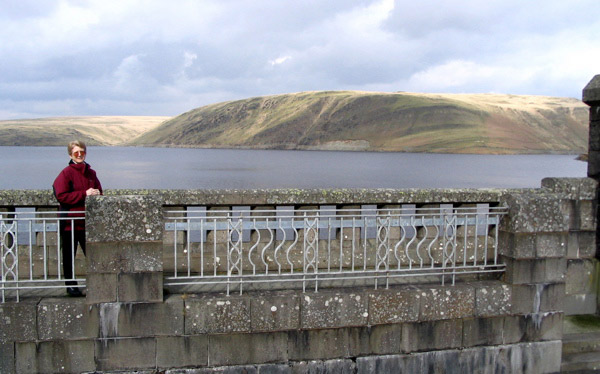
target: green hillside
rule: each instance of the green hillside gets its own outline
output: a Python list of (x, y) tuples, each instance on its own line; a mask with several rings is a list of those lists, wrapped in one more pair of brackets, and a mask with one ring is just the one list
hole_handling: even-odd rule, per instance
[(588, 124), (588, 108), (579, 100), (536, 96), (494, 95), (445, 95), (402, 93), (375, 93), (344, 91), (329, 92), (307, 92), (254, 98), (205, 106), (177, 116), (133, 140), (130, 144), (151, 146), (281, 149), (318, 149), (463, 153), (584, 153), (587, 148)]

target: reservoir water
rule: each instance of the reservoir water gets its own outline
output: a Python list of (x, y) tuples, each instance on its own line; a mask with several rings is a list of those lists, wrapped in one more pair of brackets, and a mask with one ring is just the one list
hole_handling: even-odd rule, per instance
[[(586, 177), (587, 163), (575, 160), (575, 155), (465, 155), (406, 153), (252, 150), (121, 147), (88, 147), (87, 161), (96, 171), (105, 189), (233, 189), (256, 188), (504, 188), (539, 187), (542, 177)], [(69, 160), (65, 147), (0, 147), (0, 189), (50, 189), (54, 179)]]

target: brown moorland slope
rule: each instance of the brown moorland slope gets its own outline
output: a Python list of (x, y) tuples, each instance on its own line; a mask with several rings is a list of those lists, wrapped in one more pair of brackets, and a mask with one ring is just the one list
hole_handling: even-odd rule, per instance
[(0, 121), (0, 146), (61, 146), (71, 139), (79, 139), (84, 141), (89, 145), (124, 145), (136, 137), (155, 128), (171, 117), (164, 116), (80, 116), (76, 117), (61, 117), (30, 119), (8, 120)]
[(516, 153), (584, 153), (587, 148), (589, 108), (579, 100), (566, 98), (493, 94), (452, 94), (382, 93), (347, 91), (324, 91), (320, 92), (306, 92), (253, 98), (204, 106), (175, 117), (132, 141), (133, 145), (156, 146), (223, 148), (354, 150), (387, 151), (507, 154)]

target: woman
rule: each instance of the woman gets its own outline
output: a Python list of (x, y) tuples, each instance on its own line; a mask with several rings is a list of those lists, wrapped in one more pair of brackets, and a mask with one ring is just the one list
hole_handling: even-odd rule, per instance
[[(102, 188), (94, 170), (85, 162), (86, 154), (86, 145), (81, 141), (73, 141), (68, 144), (68, 153), (71, 159), (68, 166), (62, 170), (53, 183), (54, 194), (59, 203), (61, 212), (85, 210), (85, 200), (87, 196), (102, 195)], [(73, 279), (73, 261), (78, 243), (80, 245), (85, 256), (85, 225), (84, 220), (61, 220), (61, 246), (63, 261), (63, 271), (65, 279)], [(75, 281), (65, 281), (67, 292), (70, 296), (83, 296)], [(83, 217), (84, 213), (68, 213), (67, 217)]]

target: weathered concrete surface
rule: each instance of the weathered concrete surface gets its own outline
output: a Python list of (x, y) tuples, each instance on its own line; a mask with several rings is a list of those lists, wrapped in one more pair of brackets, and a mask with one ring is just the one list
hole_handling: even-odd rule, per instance
[(509, 208), (509, 214), (501, 221), (501, 231), (526, 233), (547, 232), (561, 233), (569, 231), (569, 205), (563, 198), (563, 196), (552, 193), (522, 193), (518, 194), (504, 194), (500, 201)]
[[(357, 373), (425, 373), (456, 374), (481, 372), (498, 373), (558, 373), (560, 369), (560, 361), (562, 344), (559, 340), (554, 342), (536, 343), (478, 348), (419, 353), (408, 355), (387, 356), (358, 358), (356, 362), (357, 368)], [(483, 366), (485, 371), (480, 370)]]
[[(134, 190), (120, 189), (109, 189), (104, 192), (104, 197), (147, 197), (151, 199), (159, 199), (163, 205), (179, 206), (194, 205), (273, 205), (350, 204), (354, 203), (373, 204), (421, 203), (484, 202), (497, 201), (501, 195), (509, 191), (521, 191), (517, 189), (364, 189), (242, 189), (220, 190), (177, 190), (139, 189)], [(48, 190), (0, 190), (0, 206), (59, 206), (52, 192), (49, 188)], [(88, 204), (94, 200), (104, 198), (100, 196), (89, 199)]]
[(589, 105), (600, 105), (600, 74), (594, 76), (591, 80), (584, 88), (582, 92), (582, 101)]
[(94, 196), (86, 199), (86, 240), (91, 243), (98, 242), (102, 243), (129, 242), (143, 242), (162, 241), (162, 234), (164, 230), (164, 224), (162, 219), (156, 219), (162, 216), (162, 199), (155, 196), (126, 195), (124, 196)]
[(39, 340), (55, 340), (60, 339), (65, 340), (74, 339), (97, 338), (99, 335), (99, 318), (97, 309), (86, 304), (84, 298), (61, 298), (54, 298), (44, 299), (37, 305), (37, 319)]
[(36, 327), (37, 315), (36, 306), (40, 299), (30, 299), (24, 300), (18, 303), (0, 303), (0, 342), (26, 341), (31, 340), (37, 340), (38, 336)]
[(136, 371), (140, 369), (154, 369), (156, 366), (156, 338), (123, 338), (113, 339), (109, 338), (95, 341), (95, 352), (96, 370), (105, 371), (116, 371), (129, 370)]
[(324, 291), (317, 293), (305, 294), (301, 296), (301, 307), (302, 313), (301, 324), (301, 328), (308, 329), (326, 328), (342, 326), (362, 326), (367, 324), (368, 318), (368, 299), (363, 292), (341, 292)]
[(593, 200), (596, 196), (596, 189), (598, 186), (598, 182), (591, 178), (562, 178), (551, 177), (547, 178), (544, 178), (541, 183), (542, 188), (547, 189), (555, 193), (563, 194), (566, 199), (575, 200)]
[(168, 369), (201, 366), (208, 367), (208, 336), (204, 335), (196, 335), (194, 336), (166, 336), (157, 338), (157, 354), (156, 361), (158, 369)]
[(46, 373), (50, 374), (61, 373), (73, 373), (94, 371), (96, 367), (94, 359), (94, 342), (91, 340), (59, 340), (55, 341), (35, 342), (16, 343), (15, 368), (17, 373)]

